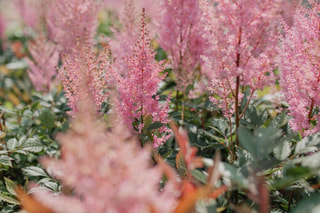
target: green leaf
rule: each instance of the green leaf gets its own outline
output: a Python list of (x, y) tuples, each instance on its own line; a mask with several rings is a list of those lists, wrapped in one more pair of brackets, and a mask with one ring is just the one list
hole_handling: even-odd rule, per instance
[(20, 205), (20, 202), (16, 199), (12, 197), (4, 195), (5, 194), (0, 193), (0, 199), (1, 199), (6, 202), (16, 205)]
[(284, 142), (275, 147), (273, 151), (274, 155), (277, 158), (275, 159), (281, 160), (285, 160), (291, 153), (291, 147), (289, 142), (288, 141), (284, 141)]
[(54, 122), (54, 116), (49, 110), (45, 108), (45, 110), (44, 108), (39, 116), (39, 119), (44, 127), (50, 132), (51, 132)]
[(15, 149), (18, 143), (17, 139), (15, 138), (13, 138), (7, 141), (7, 147), (9, 151), (11, 151)]
[(233, 166), (227, 163), (222, 163), (223, 167), (219, 167), (221, 173), (225, 178), (229, 178), (232, 184), (234, 184), (238, 185), (243, 188), (248, 188), (248, 181), (243, 175), (240, 171)]
[(277, 143), (278, 141), (277, 139), (281, 136), (282, 132), (280, 129), (276, 129), (271, 127), (265, 128), (260, 127), (253, 132), (253, 134), (247, 129), (241, 126), (238, 130), (238, 134), (240, 142), (240, 143), (244, 149), (245, 148), (252, 156), (254, 160), (260, 161), (264, 159), (266, 157), (273, 151), (274, 147), (278, 145)]
[(304, 138), (300, 141), (298, 142), (296, 146), (295, 153), (296, 155), (308, 152), (310, 152), (318, 150), (319, 149), (315, 146), (319, 144), (320, 144), (320, 133), (317, 133), (317, 134), (309, 136)]
[(0, 155), (0, 164), (12, 167), (12, 163), (10, 162), (14, 159), (6, 155)]
[(16, 113), (12, 110), (2, 106), (0, 106), (0, 111), (5, 113), (14, 114)]
[(203, 173), (200, 171), (196, 169), (195, 169), (191, 171), (192, 176), (197, 180), (202, 183), (205, 184), (207, 183), (207, 176)]
[(287, 119), (286, 121), (287, 116), (285, 112), (284, 112), (280, 114), (275, 118), (271, 121), (270, 126), (270, 127), (279, 128), (283, 126), (285, 123), (286, 125)]
[(22, 147), (22, 150), (25, 151), (32, 152), (36, 153), (42, 151), (43, 147), (44, 148), (42, 144), (39, 140), (40, 139), (34, 138), (30, 138), (26, 140)]
[(16, 195), (15, 189), (17, 186), (17, 184), (13, 181), (5, 177), (4, 177), (6, 188), (10, 194), (15, 195)]
[(164, 124), (158, 121), (157, 121), (153, 123), (149, 126), (148, 125), (147, 131), (154, 130), (152, 129), (157, 129), (163, 126)]
[(31, 166), (23, 168), (22, 167), (22, 171), (26, 174), (24, 175), (31, 176), (47, 176), (47, 175), (43, 169), (35, 166)]
[(320, 193), (316, 193), (318, 194), (314, 194), (309, 197), (304, 199), (297, 204), (296, 208), (291, 211), (293, 213), (299, 213), (303, 212), (312, 213), (319, 213), (320, 211)]

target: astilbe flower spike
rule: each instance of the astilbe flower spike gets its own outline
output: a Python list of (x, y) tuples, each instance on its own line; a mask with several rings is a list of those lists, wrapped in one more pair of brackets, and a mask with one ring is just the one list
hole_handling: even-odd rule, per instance
[[(216, 104), (222, 108), (225, 116), (229, 117), (235, 112), (238, 119), (240, 116), (238, 109), (242, 95), (241, 91), (250, 85), (251, 98), (255, 90), (260, 89), (274, 82), (273, 68), (273, 60), (276, 54), (276, 47), (278, 43), (277, 22), (280, 0), (274, 0), (259, 1), (253, 0), (243, 0), (237, 1), (227, 0), (215, 1), (216, 5), (209, 5), (206, 0), (200, 0), (200, 4), (204, 13), (203, 20), (206, 32), (204, 35), (208, 42), (208, 49), (203, 57), (206, 63), (202, 68), (205, 73), (213, 80), (211, 88), (212, 93), (219, 95), (211, 98), (212, 102)], [(219, 86), (214, 84), (219, 83)], [(236, 122), (238, 124), (239, 118)]]
[(281, 53), (279, 57), (280, 83), (285, 99), (288, 102), (290, 114), (293, 118), (289, 123), (293, 130), (303, 133), (304, 136), (320, 131), (320, 118), (317, 110), (320, 105), (320, 76), (319, 72), (320, 66), (320, 54), (319, 50), (320, 46), (320, 29), (319, 25), (320, 21), (319, 13), (320, 5), (315, 1), (310, 1), (311, 8), (306, 8), (300, 7), (295, 11), (293, 27), (289, 28), (285, 23), (283, 23), (285, 34), (281, 46)]
[(193, 83), (198, 73), (201, 62), (200, 56), (204, 54), (205, 42), (204, 38), (202, 36), (201, 16), (202, 12), (200, 9), (198, 1), (194, 0), (177, 0), (173, 1), (167, 0), (163, 0), (161, 7), (164, 12), (162, 16), (162, 20), (159, 24), (159, 41), (160, 45), (168, 54), (172, 64), (173, 71), (176, 77), (177, 89), (185, 93), (186, 87)]
[(80, 40), (82, 42), (88, 42), (92, 43), (96, 31), (97, 25), (97, 19), (98, 5), (97, 1), (93, 0), (53, 0), (50, 6), (51, 10), (48, 11), (46, 18), (50, 34), (50, 38), (59, 44), (60, 48), (60, 52), (65, 53), (71, 53), (77, 47), (76, 43)]
[(126, 75), (128, 69), (125, 61), (125, 57), (133, 54), (134, 45), (139, 37), (137, 29), (139, 28), (139, 24), (137, 21), (137, 16), (133, 0), (126, 0), (125, 5), (124, 12), (120, 15), (119, 19), (122, 24), (122, 28), (118, 30), (113, 28), (114, 37), (109, 44), (112, 52), (112, 56), (115, 60), (113, 67), (115, 71), (121, 75)]
[(55, 44), (51, 42), (46, 40), (45, 36), (41, 34), (34, 42), (30, 42), (28, 48), (29, 46), (29, 50), (32, 60), (27, 58), (27, 61), (30, 68), (28, 71), (28, 74), (31, 81), (36, 90), (46, 92), (50, 91), (55, 84), (55, 77), (57, 73), (55, 68), (58, 64), (59, 58), (59, 54)]
[(83, 43), (85, 44), (79, 42), (77, 45), (77, 49), (81, 51), (75, 52), (71, 55), (64, 55), (62, 59), (63, 64), (61, 68), (58, 70), (60, 78), (64, 87), (65, 95), (68, 99), (68, 104), (71, 109), (68, 113), (73, 116), (77, 113), (78, 109), (78, 105), (81, 97), (86, 97), (92, 100), (95, 105), (95, 109), (98, 110), (100, 109), (103, 102), (107, 100), (109, 92), (108, 87), (109, 87), (108, 83), (112, 74), (112, 69), (111, 64), (109, 60), (109, 49), (106, 47), (98, 54), (89, 47), (89, 43)]
[(63, 195), (55, 196), (47, 192), (41, 191), (34, 194), (37, 199), (56, 213), (93, 212), (101, 213), (106, 212), (120, 213), (125, 212), (140, 213), (159, 212), (173, 212), (177, 202), (174, 192), (174, 187), (170, 188), (165, 187), (161, 192), (159, 183), (162, 178), (162, 172), (159, 166), (152, 166), (151, 161), (151, 147), (140, 148), (134, 137), (128, 137), (129, 133), (126, 129), (121, 127), (119, 122), (113, 116), (112, 129), (107, 130), (102, 121), (97, 121), (90, 107), (92, 103), (85, 101), (79, 108), (80, 112), (76, 118), (71, 124), (71, 128), (67, 133), (58, 135), (58, 139), (61, 144), (61, 159), (46, 158), (41, 161), (46, 168), (51, 170), (53, 175), (61, 180), (63, 186), (72, 189), (72, 195)]
[[(155, 61), (155, 52), (153, 52), (150, 46), (150, 42), (147, 37), (144, 20), (144, 11), (143, 13), (141, 35), (133, 51), (133, 55), (126, 59), (128, 71), (124, 76), (119, 78), (119, 84), (118, 84), (120, 96), (120, 105), (119, 107), (125, 122), (129, 128), (133, 130), (135, 128), (137, 133), (141, 133), (144, 127), (145, 121), (148, 117), (152, 116), (152, 122), (160, 122), (165, 125), (169, 122), (168, 117), (168, 99), (166, 104), (160, 105), (157, 93), (159, 83), (164, 79), (165, 75), (160, 76), (160, 74), (164, 69), (164, 63)], [(163, 144), (170, 135), (164, 137), (153, 135), (153, 145), (156, 147)], [(159, 128), (160, 134), (165, 133), (170, 133), (170, 131), (167, 127), (163, 126)], [(139, 124), (135, 126), (132, 126), (133, 122), (138, 122)]]
[(5, 38), (5, 34), (6, 24), (4, 16), (1, 14), (0, 15), (0, 39), (4, 39)]
[(16, 8), (23, 19), (25, 25), (35, 30), (39, 30), (41, 26), (42, 22), (45, 22), (45, 14), (46, 14), (48, 10), (49, 0), (13, 0), (13, 2)]

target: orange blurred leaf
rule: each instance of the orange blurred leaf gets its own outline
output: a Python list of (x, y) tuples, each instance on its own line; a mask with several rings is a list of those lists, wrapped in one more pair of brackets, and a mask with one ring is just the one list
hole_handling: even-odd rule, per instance
[(22, 188), (23, 187), (17, 187), (15, 190), (18, 199), (21, 203), (21, 207), (29, 213), (53, 213), (55, 212), (46, 207), (38, 201), (31, 196), (26, 193)]

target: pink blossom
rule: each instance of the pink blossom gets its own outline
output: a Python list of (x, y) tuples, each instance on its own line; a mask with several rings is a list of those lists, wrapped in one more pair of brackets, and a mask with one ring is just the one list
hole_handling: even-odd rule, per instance
[(64, 87), (65, 94), (68, 99), (68, 104), (72, 110), (68, 113), (73, 116), (77, 113), (78, 109), (78, 105), (80, 98), (84, 96), (91, 99), (95, 104), (96, 109), (99, 110), (103, 102), (106, 101), (109, 93), (108, 90), (108, 84), (111, 74), (111, 65), (109, 59), (109, 50), (106, 48), (98, 55), (90, 48), (88, 43), (80, 43), (80, 41), (77, 45), (77, 50), (80, 52), (74, 52), (72, 56), (68, 55), (64, 55), (62, 59), (63, 65), (59, 70), (59, 76), (61, 80)]
[[(152, 122), (159, 122), (166, 124), (169, 122), (168, 117), (168, 99), (166, 104), (162, 105), (159, 102), (159, 97), (157, 94), (159, 84), (164, 78), (166, 74), (159, 75), (164, 69), (164, 63), (155, 61), (155, 53), (150, 47), (150, 42), (147, 36), (144, 20), (144, 15), (143, 13), (142, 26), (140, 37), (134, 48), (132, 55), (126, 59), (126, 63), (128, 70), (126, 74), (119, 78), (119, 84), (118, 84), (120, 96), (120, 104), (119, 108), (128, 127), (130, 129), (136, 128), (136, 132), (141, 133), (147, 118), (152, 117)], [(170, 135), (164, 137), (153, 135), (154, 139), (153, 143), (155, 147), (163, 144)], [(159, 128), (160, 134), (165, 133), (169, 133), (170, 131), (167, 127), (163, 126)], [(133, 122), (137, 122), (141, 125), (136, 126), (132, 126)]]
[[(202, 68), (204, 73), (211, 79), (214, 80), (211, 87), (211, 92), (220, 96), (212, 99), (220, 102), (219, 105), (224, 106), (227, 101), (228, 107), (223, 107), (224, 114), (232, 114), (237, 106), (232, 107), (236, 102), (240, 103), (241, 97), (241, 92), (240, 88), (244, 89), (250, 86), (251, 94), (256, 90), (273, 83), (275, 78), (273, 71), (273, 60), (276, 54), (276, 47), (278, 43), (278, 36), (277, 29), (280, 0), (274, 0), (259, 1), (253, 0), (242, 0), (238, 1), (226, 0), (217, 1), (215, 6), (208, 4), (206, 0), (201, 0), (200, 3), (204, 13), (203, 20), (205, 28), (204, 38), (208, 41), (208, 48), (203, 58), (206, 63)], [(223, 87), (223, 92), (219, 86), (215, 85), (218, 81)], [(230, 99), (225, 100), (226, 97), (234, 97)]]
[(205, 42), (204, 38), (202, 36), (203, 27), (201, 25), (200, 20), (202, 12), (199, 7), (198, 1), (192, 0), (175, 0), (177, 1), (164, 0), (161, 7), (164, 12), (162, 16), (162, 20), (159, 24), (159, 41), (160, 45), (168, 54), (172, 64), (173, 71), (175, 75), (178, 89), (184, 92), (187, 86), (193, 83), (200, 70), (199, 67), (201, 64), (200, 56), (204, 54)]
[(132, 1), (127, 1), (125, 5), (124, 11), (119, 18), (122, 24), (122, 28), (118, 30), (116, 29), (112, 29), (114, 34), (114, 38), (110, 41), (109, 45), (112, 52), (112, 56), (115, 60), (114, 66), (114, 70), (118, 73), (125, 76), (128, 70), (125, 60), (125, 57), (133, 53), (134, 45), (139, 38), (138, 31), (140, 25), (138, 21), (137, 16), (136, 9)]
[(13, 2), (18, 11), (23, 19), (24, 23), (29, 27), (33, 28), (34, 29), (38, 29), (40, 26), (41, 22), (45, 22), (45, 15), (47, 11), (48, 7), (47, 8), (49, 0), (13, 0)]
[[(289, 105), (290, 115), (294, 118), (290, 121), (290, 125), (294, 131), (298, 131), (306, 135), (312, 134), (320, 130), (320, 119), (315, 110), (320, 106), (320, 98), (319, 87), (320, 77), (319, 73), (320, 65), (319, 61), (320, 57), (319, 46), (320, 48), (319, 23), (320, 19), (318, 13), (320, 6), (316, 1), (309, 1), (313, 8), (306, 8), (300, 7), (296, 10), (293, 18), (294, 22), (293, 26), (289, 29), (287, 25), (283, 23), (285, 34), (281, 46), (281, 53), (279, 57), (279, 64), (281, 79), (280, 84), (285, 98)], [(315, 126), (311, 123), (315, 121)]]
[(58, 43), (60, 46), (61, 52), (66, 53), (72, 53), (73, 49), (76, 48), (77, 41), (81, 40), (81, 42), (92, 42), (96, 31), (97, 23), (97, 19), (98, 5), (95, 0), (53, 0), (50, 6), (51, 9), (48, 11), (47, 18), (47, 22), (51, 39)]
[(56, 70), (55, 68), (58, 64), (59, 59), (59, 55), (57, 51), (56, 45), (49, 41), (47, 41), (44, 35), (40, 35), (33, 43), (29, 43), (29, 51), (32, 59), (27, 59), (30, 69), (28, 70), (28, 74), (31, 81), (36, 90), (39, 91), (47, 92), (51, 90), (54, 84), (54, 78), (56, 74)]
[(4, 18), (0, 13), (0, 39), (2, 39), (2, 41), (5, 37), (6, 23)]
[(78, 212), (109, 212), (120, 213), (129, 211), (133, 213), (162, 212), (172, 212), (176, 206), (177, 202), (173, 187), (169, 188), (165, 187), (160, 193), (159, 186), (160, 181), (162, 178), (162, 172), (159, 166), (152, 166), (150, 157), (151, 151), (150, 147), (142, 149), (139, 147), (137, 141), (132, 137), (127, 138), (126, 130), (120, 127), (115, 118), (113, 123), (114, 127), (110, 130), (106, 130), (105, 125), (90, 114), (90, 103), (86, 102), (82, 105), (81, 112), (72, 123), (71, 128), (67, 133), (59, 135), (58, 139), (61, 144), (61, 159), (56, 159), (48, 158), (42, 159), (42, 163), (58, 178), (62, 181), (63, 186), (71, 188), (73, 192), (71, 196), (65, 195), (54, 196), (48, 193), (40, 192), (35, 192), (35, 197), (44, 204), (58, 213)]

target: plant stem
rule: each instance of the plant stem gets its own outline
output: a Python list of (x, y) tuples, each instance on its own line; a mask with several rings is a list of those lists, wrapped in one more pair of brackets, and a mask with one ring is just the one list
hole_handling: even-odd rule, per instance
[[(236, 123), (236, 146), (239, 146), (239, 141), (237, 131), (239, 127), (240, 122), (239, 109), (239, 95), (240, 81), (240, 77), (241, 76), (237, 75), (236, 79), (236, 83), (235, 100), (235, 113), (236, 119), (235, 117)], [(236, 66), (237, 68), (240, 67), (240, 54), (239, 50), (237, 50), (236, 59)], [(240, 48), (241, 44), (242, 30), (241, 26), (239, 29), (238, 42), (238, 48)]]

